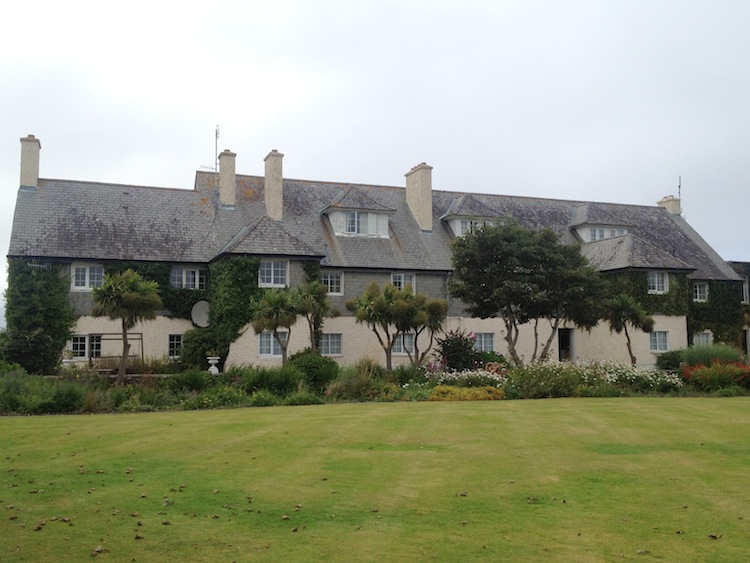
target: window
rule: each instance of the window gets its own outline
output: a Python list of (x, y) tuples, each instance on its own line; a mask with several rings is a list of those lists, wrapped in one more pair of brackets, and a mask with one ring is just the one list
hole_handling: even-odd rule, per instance
[(72, 280), (72, 290), (83, 291), (102, 286), (104, 274), (103, 266), (99, 265), (89, 264), (74, 263), (71, 270)]
[(459, 236), (462, 236), (470, 232), (472, 232), (476, 229), (480, 227), (490, 226), (494, 225), (492, 221), (484, 221), (464, 219), (460, 219), (458, 222), (458, 229), (457, 231)]
[(174, 359), (181, 357), (182, 339), (182, 334), (169, 334), (168, 337), (168, 354), (169, 358)]
[(483, 352), (490, 352), (494, 351), (494, 333), (476, 333), (475, 340), (474, 349)]
[[(282, 356), (281, 348), (273, 333), (268, 332), (264, 332), (259, 335), (259, 354), (267, 356)], [(286, 342), (287, 332), (280, 332), (279, 335), (282, 340)]]
[(707, 346), (711, 344), (711, 338), (712, 334), (708, 331), (703, 331), (705, 332), (696, 333), (693, 338), (693, 344), (696, 346)]
[(591, 227), (589, 230), (589, 240), (592, 241), (602, 240), (606, 238), (611, 238), (624, 235), (627, 231), (623, 228), (613, 227), (604, 228), (596, 227)]
[(177, 288), (192, 289), (205, 290), (206, 288), (207, 271), (204, 269), (191, 268), (173, 267), (170, 274), (170, 286)]
[(287, 285), (287, 261), (277, 261), (263, 260), (260, 265), (259, 274), (259, 287), (283, 287)]
[(73, 358), (101, 357), (101, 335), (77, 335), (72, 337), (71, 348)]
[(75, 358), (87, 358), (86, 345), (87, 336), (72, 336), (72, 356)]
[(391, 283), (398, 289), (403, 289), (409, 287), (413, 290), (415, 290), (415, 275), (408, 273), (391, 273)]
[(654, 331), (650, 333), (650, 350), (653, 352), (663, 352), (668, 350), (668, 331)]
[[(369, 212), (350, 211), (344, 213), (343, 233), (351, 235), (360, 235), (379, 236), (388, 237), (388, 219), (387, 215)], [(341, 228), (336, 230), (341, 233)]]
[(653, 294), (660, 294), (667, 293), (669, 289), (668, 276), (666, 272), (652, 271), (648, 273), (648, 293)]
[(321, 272), (320, 279), (321, 283), (326, 287), (329, 294), (343, 294), (342, 287), (343, 274), (339, 272)]
[(750, 278), (746, 277), (743, 282), (743, 303), (750, 303)]
[(401, 333), (396, 336), (392, 350), (393, 354), (399, 354), (414, 353), (414, 333)]
[(708, 300), (709, 286), (707, 282), (696, 282), (693, 286), (693, 300), (696, 302), (704, 302)]
[(342, 355), (342, 334), (338, 333), (324, 333), (321, 338), (320, 345), (320, 353), (323, 355)]

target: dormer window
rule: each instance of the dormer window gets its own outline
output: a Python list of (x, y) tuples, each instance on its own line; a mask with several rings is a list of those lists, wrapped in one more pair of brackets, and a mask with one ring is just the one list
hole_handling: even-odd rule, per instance
[(335, 211), (328, 214), (335, 233), (338, 235), (388, 237), (388, 215), (384, 213), (380, 213), (369, 211)]
[(589, 241), (591, 242), (599, 240), (603, 240), (607, 238), (613, 238), (617, 236), (622, 236), (626, 234), (627, 230), (623, 228), (619, 227), (591, 227), (589, 230)]
[(474, 232), (478, 228), (487, 226), (487, 227), (495, 225), (493, 221), (485, 220), (461, 219), (456, 219), (452, 221), (452, 227), (457, 236), (463, 236), (470, 232)]

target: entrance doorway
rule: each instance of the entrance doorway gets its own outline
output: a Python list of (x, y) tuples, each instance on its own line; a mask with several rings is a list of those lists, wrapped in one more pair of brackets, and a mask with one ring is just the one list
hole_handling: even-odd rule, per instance
[(558, 339), (559, 361), (570, 361), (574, 360), (574, 349), (573, 345), (574, 329), (562, 328), (558, 330)]

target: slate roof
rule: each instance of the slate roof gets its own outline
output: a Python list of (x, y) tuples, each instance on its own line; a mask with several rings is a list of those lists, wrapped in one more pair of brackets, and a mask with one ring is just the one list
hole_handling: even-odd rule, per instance
[(601, 271), (613, 271), (627, 269), (655, 269), (675, 271), (691, 271), (695, 269), (681, 260), (632, 234), (629, 234), (587, 243), (581, 246), (581, 252), (588, 259), (592, 266)]
[[(473, 218), (512, 217), (528, 228), (550, 227), (567, 242), (578, 242), (573, 226), (588, 224), (627, 226), (629, 237), (618, 243), (613, 239), (584, 245), (584, 252), (603, 269), (634, 267), (692, 270), (694, 279), (741, 279), (682, 218), (658, 207), (433, 190), (433, 231), (421, 231), (407, 204), (404, 187), (396, 187), (283, 179), (283, 219), (278, 223), (265, 216), (264, 177), (238, 175), (236, 203), (232, 210), (219, 205), (216, 173), (197, 172), (193, 190), (148, 187), (48, 179), (41, 179), (38, 188), (20, 187), (16, 206), (9, 255), (64, 260), (137, 260), (181, 263), (208, 263), (224, 253), (294, 256), (305, 259), (321, 259), (326, 267), (449, 272), (451, 268), (450, 244), (454, 236), (445, 218), (460, 217)], [(332, 209), (363, 209), (389, 214), (389, 237), (336, 236), (324, 211)]]

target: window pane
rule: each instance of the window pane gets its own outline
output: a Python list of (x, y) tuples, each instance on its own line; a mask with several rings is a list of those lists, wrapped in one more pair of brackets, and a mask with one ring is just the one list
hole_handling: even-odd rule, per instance
[(320, 353), (324, 355), (340, 355), (342, 348), (342, 334), (323, 334), (321, 339), (320, 348)]
[(90, 357), (101, 357), (101, 347), (102, 339), (101, 335), (90, 335), (89, 337)]
[(183, 283), (182, 268), (172, 268), (170, 272), (170, 286), (177, 288), (181, 288)]
[(665, 331), (655, 331), (650, 334), (650, 347), (651, 351), (668, 351), (667, 332)]
[(178, 358), (181, 354), (182, 338), (182, 334), (170, 334), (168, 342), (168, 354), (170, 358)]
[(262, 261), (260, 265), (259, 274), (259, 284), (271, 284), (273, 279), (272, 274), (272, 262), (268, 261)]
[(341, 283), (342, 273), (333, 273), (325, 272), (321, 274), (321, 282), (326, 288), (329, 293), (333, 293), (338, 294), (342, 293), (341, 287)]
[(86, 267), (76, 267), (74, 274), (74, 287), (86, 287)]
[(86, 358), (86, 336), (73, 336), (72, 341), (72, 356), (78, 358)]
[(195, 270), (184, 270), (184, 288), (189, 289), (196, 289), (197, 277)]
[(89, 287), (101, 287), (103, 282), (103, 266), (89, 266)]

